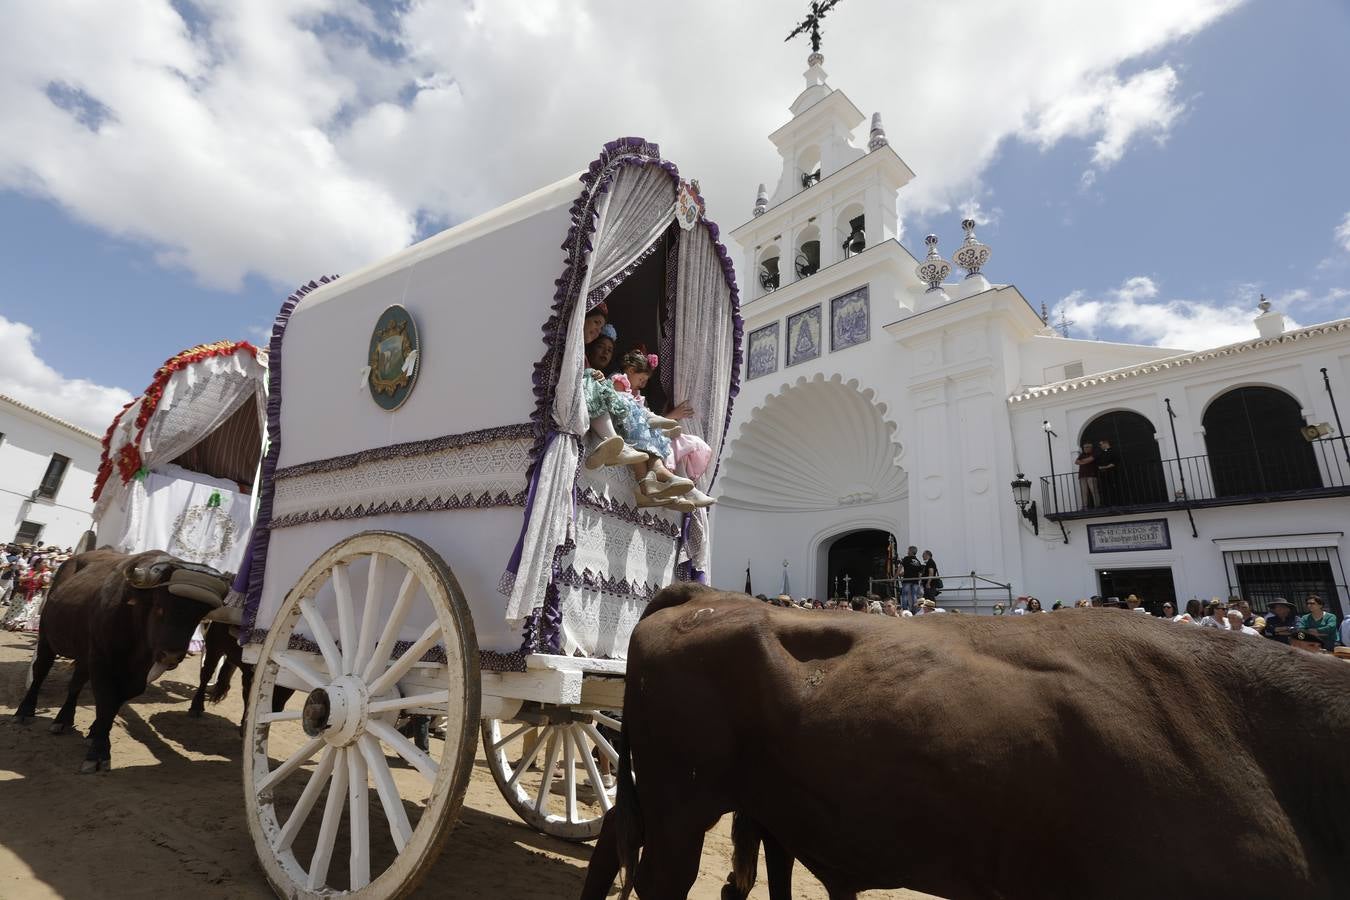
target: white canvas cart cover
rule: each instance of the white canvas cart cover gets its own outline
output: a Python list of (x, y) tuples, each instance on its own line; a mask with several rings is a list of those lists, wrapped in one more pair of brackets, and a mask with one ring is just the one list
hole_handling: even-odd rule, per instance
[(207, 564), (228, 572), (237, 571), (246, 557), (252, 521), (252, 486), (257, 473), (265, 430), (265, 355), (247, 342), (223, 341), (194, 347), (173, 356), (158, 369), (150, 386), (119, 413), (105, 434), (94, 494), (93, 516), (99, 544), (128, 553), (160, 548), (188, 561)]
[[(424, 540), (444, 557), (470, 601), (484, 666), (516, 665), (524, 652), (570, 652), (623, 657), (632, 627), (650, 595), (674, 578), (701, 579), (708, 570), (707, 514), (635, 509), (633, 476), (627, 469), (583, 470), (588, 419), (582, 389), (584, 316), (656, 251), (666, 253), (666, 323), (660, 376), (670, 396), (691, 402), (697, 414), (682, 424), (720, 453), (738, 384), (742, 325), (732, 266), (715, 226), (688, 204), (697, 195), (650, 141), (627, 138), (609, 143), (590, 169), (439, 234), (353, 275), (310, 282), (286, 300), (276, 320), (270, 350), (269, 432), (245, 616), (246, 641), (260, 643), (286, 594), (309, 563), (346, 536), (371, 528), (398, 531)], [(420, 343), (416, 387), (396, 411), (372, 403), (364, 368), (372, 329), (383, 311), (397, 303), (415, 320)], [(352, 569), (352, 591), (361, 596), (363, 572)], [(714, 465), (701, 477), (700, 488), (711, 488)]]

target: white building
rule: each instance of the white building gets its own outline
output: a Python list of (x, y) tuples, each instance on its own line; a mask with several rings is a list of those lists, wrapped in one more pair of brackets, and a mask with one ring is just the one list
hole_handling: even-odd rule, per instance
[(63, 547), (73, 547), (91, 526), (92, 492), (100, 454), (100, 438), (86, 430), (9, 397), (0, 394), (0, 542), (36, 542)]
[[(898, 243), (897, 196), (913, 174), (890, 146), (875, 114), (866, 148), (853, 145), (852, 134), (867, 119), (842, 93), (827, 86), (822, 56), (813, 53), (789, 121), (770, 136), (784, 163), (773, 195), (761, 185), (751, 219), (730, 233), (739, 244), (747, 361), (718, 487), (721, 501), (714, 519), (714, 584), (740, 588), (748, 564), (756, 592), (778, 594), (786, 571), (794, 595), (824, 597), (884, 575), (887, 539), (933, 551), (946, 581), (945, 605), (989, 611), (996, 599), (1030, 593), (1050, 601), (1138, 593), (1149, 603), (1242, 593), (1259, 606), (1275, 595), (1331, 594), (1337, 613), (1350, 608), (1342, 557), (1350, 554), (1350, 448), (1337, 427), (1331, 391), (1350, 404), (1350, 320), (1285, 333), (1283, 317), (1263, 307), (1249, 342), (1201, 352), (1062, 338), (1013, 285), (992, 285), (981, 271), (991, 255), (967, 220), (965, 240), (946, 262), (929, 235), (923, 260)], [(1087, 508), (1073, 463), (1080, 441), (1114, 440), (1118, 464), (1101, 503)], [(1026, 517), (1019, 513), (1011, 485), (1023, 472), (1030, 483)], [(966, 277), (943, 284), (955, 267)]]

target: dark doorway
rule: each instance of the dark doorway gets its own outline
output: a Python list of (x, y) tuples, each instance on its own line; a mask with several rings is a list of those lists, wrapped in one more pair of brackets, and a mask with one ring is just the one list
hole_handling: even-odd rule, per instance
[(1171, 567), (1154, 568), (1129, 568), (1102, 570), (1097, 571), (1100, 593), (1104, 597), (1117, 597), (1123, 600), (1131, 594), (1138, 596), (1151, 615), (1161, 615), (1163, 603), (1172, 603), (1175, 615), (1183, 611), (1176, 608), (1176, 596)]
[(828, 558), (828, 588), (830, 595), (839, 597), (861, 595), (867, 592), (869, 579), (882, 579), (887, 577), (889, 553), (893, 552), (891, 535), (888, 531), (869, 529), (849, 533), (839, 538), (830, 546)]
[[(609, 313), (609, 323), (613, 325), (618, 335), (611, 372), (619, 370), (622, 357), (627, 352), (641, 347), (652, 353), (660, 354), (664, 329), (668, 321), (667, 286), (667, 262), (670, 242), (676, 239), (669, 231), (656, 242), (655, 249), (632, 270), (605, 298)], [(671, 360), (662, 359), (658, 368), (643, 391), (649, 408), (659, 413), (668, 410), (667, 391), (672, 384)]]
[(1102, 495), (1102, 505), (1107, 507), (1166, 502), (1167, 498), (1160, 451), (1153, 424), (1140, 413), (1121, 410), (1103, 414), (1092, 420), (1083, 431), (1078, 445), (1089, 442), (1098, 447), (1103, 440), (1109, 441), (1115, 458), (1115, 468), (1099, 471), (1098, 482)]
[(1320, 488), (1322, 484), (1314, 450), (1301, 433), (1304, 422), (1299, 402), (1283, 391), (1267, 387), (1242, 387), (1227, 392), (1212, 402), (1203, 417), (1206, 447), (1216, 497), (1271, 493)]

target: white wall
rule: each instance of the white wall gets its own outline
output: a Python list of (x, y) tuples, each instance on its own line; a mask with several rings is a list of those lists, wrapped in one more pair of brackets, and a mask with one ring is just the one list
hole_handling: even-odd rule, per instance
[[(1042, 508), (1040, 477), (1050, 473), (1043, 422), (1047, 420), (1058, 436), (1052, 439), (1056, 473), (1073, 473), (1070, 459), (1083, 428), (1098, 415), (1112, 410), (1131, 410), (1146, 416), (1156, 428), (1162, 459), (1200, 455), (1206, 452), (1202, 418), (1206, 406), (1221, 394), (1237, 386), (1264, 385), (1282, 389), (1299, 401), (1308, 423), (1335, 422), (1320, 370), (1326, 366), (1344, 414), (1350, 403), (1350, 332), (1310, 337), (1177, 366), (1165, 370), (1009, 404), (1015, 445), (1033, 487), (1033, 497)], [(1332, 534), (1343, 564), (1350, 567), (1350, 498), (1318, 498), (1286, 502), (1230, 506), (1192, 510), (1199, 537), (1193, 537), (1190, 522), (1184, 510), (1066, 521), (1069, 538), (1067, 546), (1057, 524), (1042, 519), (1038, 539), (1027, 523), (1019, 523), (1018, 538), (1024, 573), (1016, 587), (1047, 600), (1072, 600), (1098, 593), (1097, 570), (1171, 566), (1178, 600), (1226, 595), (1229, 588), (1220, 541), (1241, 538), (1267, 542), (1273, 548), (1288, 545), (1281, 535)], [(1167, 518), (1172, 544), (1171, 550), (1092, 554), (1088, 552), (1086, 522), (1116, 522)], [(1174, 447), (1166, 409), (1167, 398), (1176, 414), (1176, 443)]]
[[(43, 523), (44, 527), (39, 539), (47, 544), (73, 547), (83, 533), (91, 527), (92, 493), (100, 452), (99, 440), (94, 436), (34, 414), (0, 398), (0, 430), (4, 435), (0, 448), (0, 543), (12, 540), (24, 520)], [(53, 453), (61, 454), (72, 460), (54, 499), (29, 500), (30, 494), (39, 486)]]

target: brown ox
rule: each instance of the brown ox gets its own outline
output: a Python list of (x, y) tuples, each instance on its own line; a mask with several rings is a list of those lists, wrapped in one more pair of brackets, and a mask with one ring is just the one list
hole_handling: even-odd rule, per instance
[(734, 594), (680, 585), (657, 596), (632, 636), (627, 672), (619, 794), (593, 855), (583, 897), (602, 898), (622, 859), (642, 900), (685, 897), (697, 877), (704, 832), (729, 810), (745, 816), (810, 869), (836, 898), (869, 888), (906, 887), (951, 898), (1217, 897), (1236, 898), (1350, 897), (1350, 665), (1249, 636), (1184, 626), (1115, 610), (1078, 610), (1015, 618), (934, 616), (911, 620), (777, 608)]
[(92, 681), (97, 716), (89, 731), (89, 745), (82, 773), (98, 772), (111, 768), (110, 733), (114, 718), (123, 703), (139, 695), (165, 671), (175, 668), (186, 655), (193, 630), (203, 618), (221, 612), (222, 600), (229, 588), (231, 577), (206, 566), (185, 562), (158, 550), (132, 555), (101, 549), (74, 556), (61, 565), (53, 579), (42, 610), (30, 687), (15, 713), (20, 724), (35, 716), (39, 691), (57, 656), (75, 660), (66, 700), (50, 730), (62, 734), (73, 726), (75, 707), (86, 680)]

